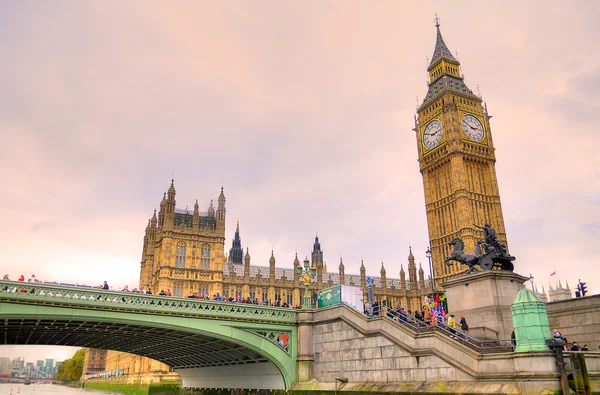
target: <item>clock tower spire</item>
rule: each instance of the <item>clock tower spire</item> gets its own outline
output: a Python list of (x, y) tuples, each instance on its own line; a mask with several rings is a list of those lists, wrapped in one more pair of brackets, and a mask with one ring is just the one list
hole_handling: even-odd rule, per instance
[(443, 259), (450, 254), (452, 248), (447, 244), (454, 238), (461, 238), (465, 243), (465, 252), (473, 255), (476, 240), (483, 238), (483, 233), (473, 225), (488, 223), (497, 230), (498, 238), (506, 243), (506, 237), (495, 167), (496, 160), (489, 121), (490, 117), (482, 104), (482, 100), (469, 89), (464, 81), (459, 61), (450, 52), (441, 34), (439, 20), (436, 15), (437, 38), (433, 55), (427, 70), (429, 74), (428, 91), (417, 112), (416, 135), (420, 168), (423, 179), (429, 237), (432, 253), (434, 277), (438, 284), (463, 270), (459, 265), (446, 266)]

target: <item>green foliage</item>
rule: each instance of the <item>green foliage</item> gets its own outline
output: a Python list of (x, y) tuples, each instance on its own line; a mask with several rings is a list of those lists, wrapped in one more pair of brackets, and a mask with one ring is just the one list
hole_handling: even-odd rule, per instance
[(108, 383), (104, 382), (94, 382), (86, 381), (84, 388), (105, 390), (113, 392), (118, 392), (127, 395), (148, 395), (148, 388), (137, 385), (117, 384)]
[(179, 385), (173, 384), (154, 384), (149, 387), (148, 391), (148, 395), (178, 395), (183, 394), (183, 390)]
[(57, 371), (56, 378), (60, 380), (69, 381), (74, 381), (79, 380), (82, 374), (85, 356), (85, 349), (80, 349), (82, 350), (77, 351), (73, 357), (64, 361), (59, 367)]

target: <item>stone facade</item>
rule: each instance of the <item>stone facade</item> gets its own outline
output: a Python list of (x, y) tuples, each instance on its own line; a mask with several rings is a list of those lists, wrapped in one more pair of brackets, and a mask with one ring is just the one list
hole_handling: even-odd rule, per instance
[(465, 316), (469, 327), (469, 334), (474, 337), (485, 339), (498, 339), (505, 340), (509, 339), (513, 329), (511, 307), (519, 291), (523, 290), (523, 283), (528, 279), (513, 272), (491, 270), (489, 271), (482, 271), (449, 279), (445, 284), (448, 307), (451, 313), (455, 314), (458, 322), (460, 316)]
[(430, 245), (432, 253), (434, 276), (440, 283), (464, 270), (464, 266), (457, 263), (451, 266), (445, 266), (444, 259), (452, 251), (448, 243), (455, 238), (461, 238), (465, 244), (465, 252), (473, 254), (476, 240), (483, 239), (483, 232), (473, 226), (488, 223), (496, 229), (498, 238), (506, 242), (505, 228), (495, 167), (496, 160), (487, 107), (482, 104), (482, 100), (465, 85), (459, 62), (454, 58), (444, 42), (438, 26), (436, 46), (428, 71), (429, 75), (428, 92), (422, 104), (418, 109), (415, 127), (420, 168), (423, 178)]
[(573, 298), (573, 293), (570, 289), (567, 281), (565, 287), (563, 287), (559, 279), (558, 282), (554, 288), (550, 285), (549, 288), (549, 301), (552, 302), (571, 299)]
[[(559, 388), (558, 372), (554, 355), (550, 352), (517, 353), (511, 352), (482, 354), (439, 332), (415, 333), (404, 325), (384, 317), (368, 318), (345, 305), (340, 305), (309, 312), (299, 312), (298, 319), (300, 344), (298, 350), (298, 381), (290, 390), (308, 391), (397, 392), (410, 393), (423, 392), (448, 393), (505, 393), (509, 394), (540, 393), (551, 393)], [(590, 364), (590, 377), (598, 377), (597, 364)], [(340, 378), (348, 381), (339, 385)]]
[[(297, 254), (288, 267), (277, 266), (273, 250), (266, 266), (251, 265), (251, 258), (247, 247), (242, 264), (240, 260), (242, 254), (239, 221), (234, 235), (229, 257), (225, 253), (225, 196), (222, 188), (216, 211), (211, 203), (206, 213), (200, 213), (197, 201), (193, 210), (176, 208), (174, 180), (160, 205), (160, 211), (149, 219), (144, 238), (140, 276), (140, 288), (148, 290), (155, 294), (165, 291), (179, 297), (186, 297), (194, 294), (214, 296), (218, 294), (227, 298), (246, 299), (270, 304), (287, 302), (290, 306), (300, 306), (304, 293), (304, 287), (295, 269), (301, 264)], [(409, 250), (408, 261), (408, 280), (401, 264), (399, 278), (388, 277), (383, 262), (378, 276), (374, 276), (374, 298), (393, 306), (399, 303), (408, 310), (421, 309), (423, 297), (427, 292), (423, 268), (416, 266), (413, 254)], [(308, 288), (314, 301), (318, 290), (341, 284), (366, 287), (367, 270), (361, 261), (360, 274), (347, 274), (341, 257), (337, 271), (328, 271), (320, 241), (316, 236), (310, 256), (310, 264), (316, 267), (316, 279)]]
[(366, 336), (344, 322), (340, 321), (322, 324), (314, 328), (315, 358), (315, 377), (318, 381), (333, 382), (339, 377), (351, 377), (352, 381), (367, 382), (371, 381), (380, 382), (408, 382), (432, 380), (437, 381), (469, 381), (473, 380), (448, 363), (433, 355), (418, 358), (392, 341), (382, 336)]
[(575, 341), (581, 346), (588, 344), (591, 351), (598, 351), (600, 344), (600, 295), (593, 295), (580, 298), (575, 298), (547, 303), (548, 316), (551, 329), (558, 329), (568, 340), (570, 344)]
[(141, 376), (147, 376), (155, 374), (166, 374), (172, 370), (167, 365), (146, 357), (110, 350), (88, 348), (85, 355), (84, 368), (82, 374), (83, 378), (99, 373), (106, 372), (118, 372), (123, 374)]

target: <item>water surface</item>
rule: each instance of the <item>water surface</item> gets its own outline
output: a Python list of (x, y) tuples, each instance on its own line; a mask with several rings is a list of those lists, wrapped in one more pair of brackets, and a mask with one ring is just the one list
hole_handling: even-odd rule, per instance
[(16, 394), (25, 395), (81, 395), (85, 394), (89, 395), (100, 394), (104, 395), (117, 394), (121, 394), (116, 392), (88, 389), (83, 389), (50, 384), (49, 383), (25, 385), (22, 383), (0, 383), (0, 395), (18, 395)]

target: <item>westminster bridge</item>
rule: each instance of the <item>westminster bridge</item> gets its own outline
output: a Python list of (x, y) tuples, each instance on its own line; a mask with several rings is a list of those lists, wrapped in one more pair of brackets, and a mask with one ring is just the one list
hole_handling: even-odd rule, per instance
[[(179, 373), (185, 388), (285, 389), (360, 390), (365, 385), (382, 385), (385, 391), (420, 389), (427, 390), (426, 385), (433, 385), (430, 392), (436, 392), (440, 383), (462, 392), (485, 389), (509, 393), (520, 393), (520, 388), (555, 388), (559, 378), (552, 353), (515, 353), (500, 341), (483, 341), (467, 337), (457, 338), (445, 327), (418, 327), (386, 317), (369, 318), (345, 305), (315, 310), (300, 310), (245, 304), (119, 292), (80, 287), (5, 281), (0, 281), (0, 316), (2, 344), (72, 346), (115, 350), (148, 357), (166, 364)], [(600, 378), (600, 354), (588, 362), (591, 376)]]

